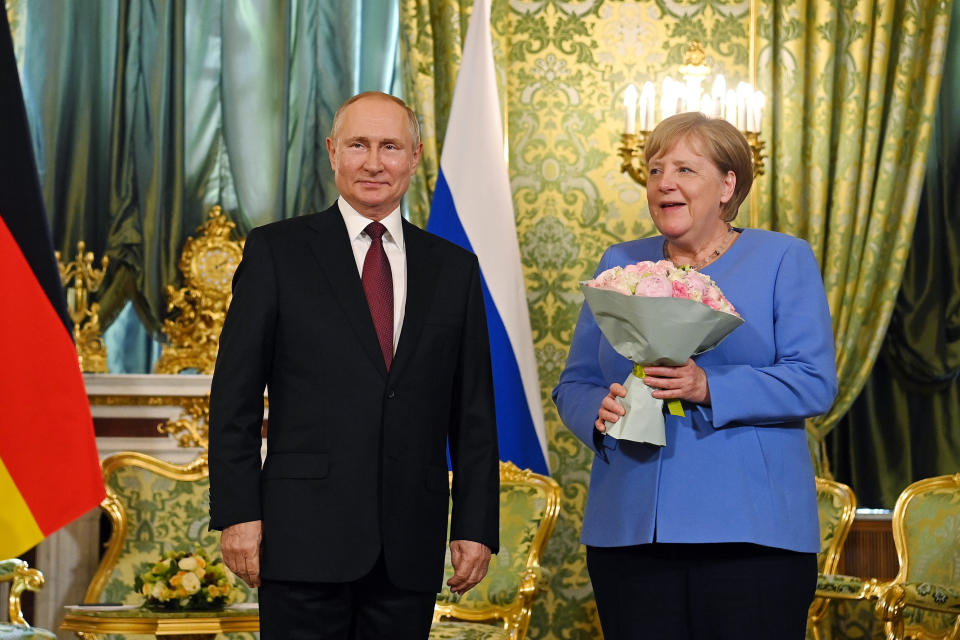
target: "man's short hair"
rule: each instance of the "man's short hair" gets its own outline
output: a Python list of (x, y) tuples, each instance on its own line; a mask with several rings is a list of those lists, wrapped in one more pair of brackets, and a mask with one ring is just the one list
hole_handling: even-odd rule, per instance
[(355, 95), (347, 100), (339, 107), (335, 113), (330, 133), (330, 138), (336, 141), (338, 132), (342, 121), (342, 117), (347, 107), (362, 99), (374, 97), (391, 101), (403, 108), (407, 116), (414, 149), (420, 144), (420, 126), (416, 115), (412, 109), (401, 99), (389, 94), (378, 91), (369, 91)]

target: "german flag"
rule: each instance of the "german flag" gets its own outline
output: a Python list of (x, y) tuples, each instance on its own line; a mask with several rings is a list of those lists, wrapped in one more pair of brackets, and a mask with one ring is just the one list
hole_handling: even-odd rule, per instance
[(0, 301), (0, 559), (16, 557), (40, 542), (43, 538), (99, 504), (104, 494), (89, 405), (72, 337), (72, 330), (46, 219), (6, 11), (2, 10), (0, 20), (0, 280), (3, 284)]

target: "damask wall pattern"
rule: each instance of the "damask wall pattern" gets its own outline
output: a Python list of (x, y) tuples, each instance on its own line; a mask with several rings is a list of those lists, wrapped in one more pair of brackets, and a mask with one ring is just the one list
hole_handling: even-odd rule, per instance
[[(705, 43), (708, 65), (731, 80), (749, 80), (749, 2), (713, 0), (692, 2), (601, 0), (492, 0), (495, 59), (506, 117), (510, 175), (549, 443), (551, 473), (564, 490), (560, 518), (542, 563), (549, 573), (549, 588), (536, 599), (529, 635), (531, 639), (593, 639), (601, 636), (579, 536), (593, 455), (561, 424), (549, 395), (563, 367), (582, 298), (577, 282), (591, 276), (604, 250), (613, 243), (656, 233), (647, 213), (644, 189), (620, 172), (617, 151), (624, 122), (623, 93), (629, 83), (660, 82), (667, 74), (676, 77), (690, 39)], [(401, 26), (406, 95), (422, 119), (425, 154), (408, 203), (412, 219), (421, 224), (427, 219), (443, 134), (471, 2), (452, 0), (402, 0)]]

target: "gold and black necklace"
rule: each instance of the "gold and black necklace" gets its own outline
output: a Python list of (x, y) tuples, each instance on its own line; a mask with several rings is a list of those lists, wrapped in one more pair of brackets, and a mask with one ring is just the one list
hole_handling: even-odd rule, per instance
[[(727, 232), (722, 243), (703, 260), (697, 264), (685, 265), (691, 269), (698, 270), (716, 260), (727, 248), (732, 241), (736, 230), (727, 222)], [(668, 240), (664, 237), (662, 253), (664, 258), (672, 262), (669, 251)]]

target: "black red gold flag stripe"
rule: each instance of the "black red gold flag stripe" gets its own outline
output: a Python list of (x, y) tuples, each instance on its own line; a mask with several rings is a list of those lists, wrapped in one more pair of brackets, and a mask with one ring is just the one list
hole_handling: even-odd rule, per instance
[(88, 401), (72, 337), (72, 328), (49, 233), (7, 17), (5, 9), (0, 12), (0, 283), (0, 489), (0, 558), (15, 557), (41, 541), (46, 536), (96, 506), (105, 497)]

